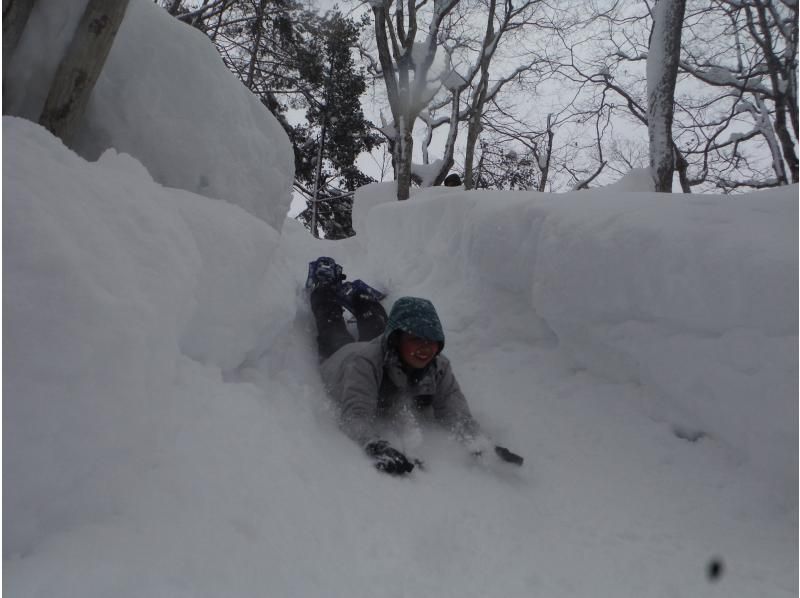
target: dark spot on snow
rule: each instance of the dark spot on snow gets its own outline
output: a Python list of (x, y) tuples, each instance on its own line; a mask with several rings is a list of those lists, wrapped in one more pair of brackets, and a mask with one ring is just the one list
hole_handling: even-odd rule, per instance
[(706, 433), (700, 430), (690, 428), (678, 425), (673, 425), (672, 431), (676, 437), (686, 441), (694, 443), (707, 436)]
[(720, 580), (724, 572), (724, 564), (721, 558), (716, 557), (711, 559), (707, 565), (706, 569), (706, 573), (708, 578), (711, 583), (716, 582)]

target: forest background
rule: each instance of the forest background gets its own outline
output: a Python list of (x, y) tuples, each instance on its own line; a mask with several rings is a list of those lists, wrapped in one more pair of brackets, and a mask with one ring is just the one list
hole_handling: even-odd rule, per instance
[[(276, 115), (291, 139), (295, 155), (295, 192), (308, 203), (298, 217), (318, 235), (334, 238), (352, 236), (352, 191), (373, 180), (398, 180), (398, 199), (407, 199), (411, 187), (441, 184), (448, 172), (459, 172), (466, 188), (560, 192), (610, 184), (629, 173), (664, 163), (661, 191), (725, 193), (787, 185), (798, 181), (797, 2), (786, 0), (661, 0), (657, 3), (633, 0), (595, 0), (577, 3), (558, 0), (376, 0), (328, 6), (291, 0), (156, 0), (175, 16), (208, 34), (228, 67)], [(648, 176), (637, 176), (642, 191), (659, 188)], [(658, 86), (665, 74), (673, 86)]]

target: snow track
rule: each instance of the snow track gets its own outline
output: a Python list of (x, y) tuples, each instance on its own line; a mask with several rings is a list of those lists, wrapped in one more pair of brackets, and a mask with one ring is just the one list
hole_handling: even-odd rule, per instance
[[(278, 345), (282, 358), (270, 352), (255, 369), (257, 383), (268, 396), (279, 371), (288, 372), (288, 385), (313, 413), (307, 432), (331, 462), (323, 492), (333, 517), (321, 527), (319, 536), (339, 538), (335, 546), (323, 548), (310, 560), (329, 582), (327, 595), (436, 596), (651, 596), (792, 595), (797, 538), (784, 504), (744, 470), (730, 450), (706, 434), (692, 441), (678, 436), (674, 423), (657, 416), (657, 398), (639, 383), (611, 383), (580, 368), (559, 347), (551, 331), (515, 296), (464, 283), (457, 289), (437, 286), (436, 278), (422, 276), (423, 283), (404, 288), (403, 281), (385, 272), (378, 275), (358, 239), (333, 243), (304, 239), (286, 256), (301, 288), (306, 262), (320, 255), (333, 255), (351, 277), (392, 282), (386, 305), (406, 293), (433, 297), (445, 323), (448, 356), (479, 420), (495, 439), (526, 456), (525, 467), (517, 469), (494, 462), (474, 463), (449, 441), (428, 428), (407, 450), (424, 457), (428, 468), (404, 480), (379, 475), (334, 427), (313, 359), (315, 328), (306, 304), (300, 306), (294, 326)], [(722, 578), (714, 582), (707, 577), (708, 564), (719, 557), (723, 564)], [(341, 576), (341, 570), (356, 571), (357, 580)]]

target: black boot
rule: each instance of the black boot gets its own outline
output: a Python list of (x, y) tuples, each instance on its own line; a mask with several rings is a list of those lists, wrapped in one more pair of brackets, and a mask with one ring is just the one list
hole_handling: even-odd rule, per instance
[(352, 302), (353, 308), (353, 312), (356, 318), (359, 337), (359, 341), (369, 341), (384, 333), (388, 320), (388, 316), (381, 303), (374, 299), (366, 297), (355, 297)]
[(310, 299), (311, 307), (316, 323), (318, 333), (317, 338), (320, 360), (325, 360), (343, 346), (356, 341), (349, 332), (343, 317), (343, 309), (337, 301), (337, 290), (331, 286), (319, 286), (311, 292)]

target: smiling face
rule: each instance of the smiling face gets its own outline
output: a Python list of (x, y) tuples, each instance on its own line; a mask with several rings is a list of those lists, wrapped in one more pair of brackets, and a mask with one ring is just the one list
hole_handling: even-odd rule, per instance
[(412, 334), (403, 331), (400, 336), (398, 348), (400, 356), (405, 365), (414, 369), (421, 369), (425, 367), (435, 358), (439, 351), (440, 347), (438, 342), (418, 337)]

